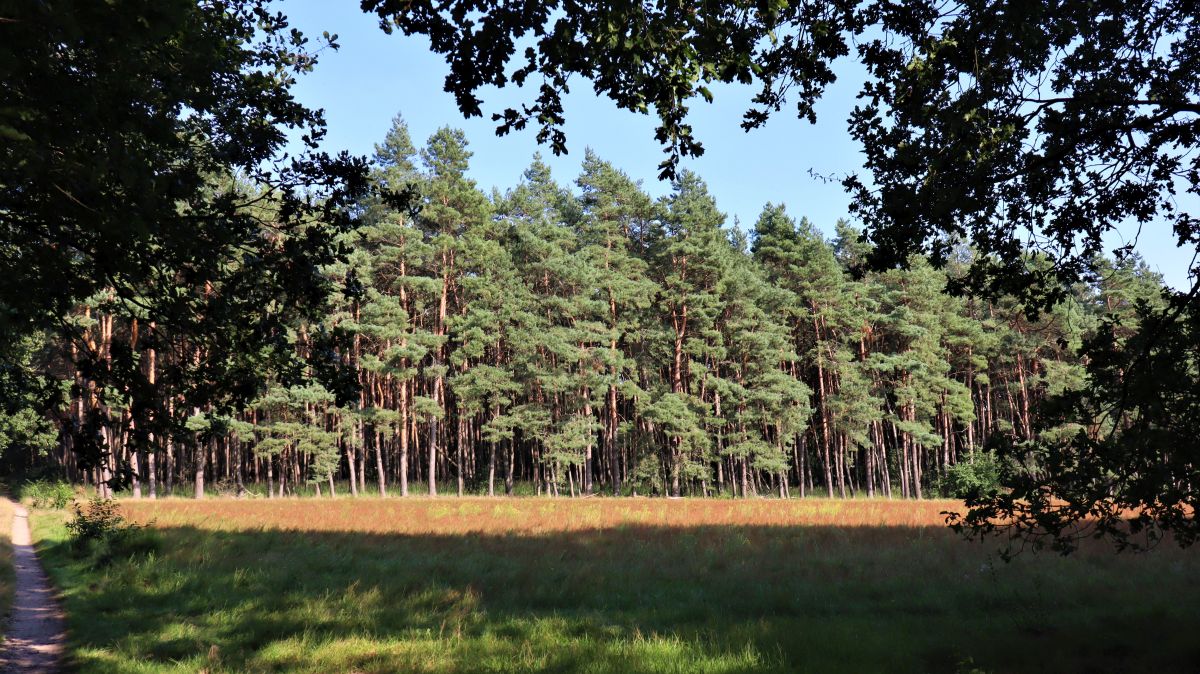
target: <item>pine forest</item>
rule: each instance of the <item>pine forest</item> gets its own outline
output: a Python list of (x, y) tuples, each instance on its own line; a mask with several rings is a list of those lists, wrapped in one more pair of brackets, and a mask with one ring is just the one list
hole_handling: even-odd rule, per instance
[[(102, 291), (74, 310), (69, 321), (79, 339), (64, 341), (34, 335), (24, 339), (25, 360), (56, 376), (40, 383), (58, 395), (57, 415), (49, 419), (28, 411), (2, 420), (24, 449), (7, 459), (33, 465), (46, 452), (70, 480), (93, 484), (104, 494), (116, 483), (138, 498), (170, 493), (349, 494), (497, 494), (788, 497), (817, 496), (955, 497), (996, 483), (1004, 471), (1038, 472), (1038, 465), (1019, 465), (1022, 444), (1080, 431), (1048, 402), (1084, 388), (1085, 372), (1078, 348), (1103, 324), (1118, 326), (1117, 336), (1136, 332), (1136, 306), (1161, 301), (1161, 280), (1133, 255), (1120, 263), (1097, 259), (1091, 281), (1069, 288), (1049, 311), (1034, 311), (1014, 298), (986, 300), (951, 292), (975, 253), (953, 242), (954, 256), (942, 269), (915, 255), (903, 269), (863, 272), (867, 245), (846, 221), (817, 224), (769, 203), (753, 223), (730, 222), (700, 176), (682, 170), (664, 197), (654, 199), (617, 167), (589, 150), (574, 181), (562, 183), (537, 156), (513, 188), (486, 194), (467, 176), (472, 155), (464, 133), (444, 127), (417, 148), (399, 116), (376, 148), (370, 178), (377, 188), (357, 206), (363, 226), (340, 236), (343, 259), (322, 266), (321, 276), (335, 291), (321, 322), (291, 324), (270, 340), (287, 340), (305, 367), (268, 370), (250, 405), (188, 407), (160, 378), (200, 360), (202, 348), (140, 319), (138, 305)], [(156, 402), (181, 422), (133, 443), (132, 405), (145, 405), (134, 387), (98, 386), (94, 374), (123, 359), (167, 397)], [(289, 239), (271, 226), (279, 208), (270, 192), (228, 176), (216, 180), (247, 196), (266, 242), (286, 249)], [(81, 463), (71, 444), (82, 428), (108, 450), (96, 465)], [(179, 293), (238, 296), (241, 288), (179, 276)], [(1021, 263), (1033, 268), (1048, 263), (1030, 249)]]

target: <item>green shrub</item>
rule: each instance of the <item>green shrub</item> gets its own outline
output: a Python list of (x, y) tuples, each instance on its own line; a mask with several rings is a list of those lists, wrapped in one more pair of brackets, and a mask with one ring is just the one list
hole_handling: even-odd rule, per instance
[(22, 497), (29, 498), (33, 507), (41, 508), (63, 509), (74, 501), (75, 493), (73, 486), (66, 482), (45, 480), (37, 480), (25, 484), (22, 488)]
[(982, 495), (994, 495), (1001, 489), (1002, 465), (1000, 459), (992, 452), (974, 452), (950, 467), (938, 482), (938, 490), (942, 495), (953, 498), (965, 498)]
[(647, 455), (638, 462), (627, 481), (627, 485), (632, 494), (653, 495), (665, 492), (665, 477), (661, 463), (657, 456)]
[(85, 505), (74, 504), (75, 517), (66, 524), (72, 551), (79, 557), (89, 559), (94, 567), (105, 566), (119, 559), (149, 554), (157, 550), (159, 541), (151, 529), (145, 526), (130, 522), (121, 513), (116, 501), (94, 498)]

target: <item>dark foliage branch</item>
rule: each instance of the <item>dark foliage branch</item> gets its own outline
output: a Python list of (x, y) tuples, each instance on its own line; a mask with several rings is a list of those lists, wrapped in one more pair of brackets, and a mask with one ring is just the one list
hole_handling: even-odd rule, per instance
[(675, 0), (653, 3), (630, 0), (609, 1), (541, 0), (531, 2), (362, 0), (362, 10), (378, 14), (383, 30), (428, 36), (433, 50), (444, 56), (451, 69), (444, 83), (466, 117), (482, 115), (479, 90), (485, 86), (528, 85), (538, 92), (529, 103), (493, 114), (500, 135), (535, 124), (540, 142), (548, 142), (556, 155), (566, 151), (562, 98), (569, 92), (572, 78), (590, 80), (596, 93), (610, 98), (622, 109), (659, 116), (656, 138), (668, 154), (660, 166), (663, 178), (673, 177), (682, 157), (702, 155), (704, 149), (687, 122), (689, 107), (696, 99), (713, 100), (709, 86), (716, 82), (752, 84), (758, 87), (753, 108), (745, 113), (744, 128), (758, 127), (786, 103), (787, 94), (792, 94), (798, 115), (815, 121), (813, 105), (834, 77), (830, 61), (850, 52), (845, 28), (857, 20), (849, 2), (786, 2), (778, 0), (699, 3)]
[[(341, 255), (334, 238), (355, 225), (352, 206), (367, 189), (365, 160), (315, 150), (324, 132), (323, 115), (296, 102), (289, 89), (315, 63), (315, 47), (264, 0), (128, 0), (100, 3), (81, 1), (23, 3), (5, 10), (0, 35), (0, 328), (7, 335), (49, 328), (73, 339), (77, 382), (102, 400), (112, 394), (132, 399), (134, 434), (178, 432), (179, 418), (162, 409), (165, 389), (180, 396), (180, 409), (241, 403), (256, 393), (264, 371), (294, 372), (300, 367), (287, 340), (287, 327), (298, 317), (320, 310), (330, 289), (318, 269)], [(120, 307), (138, 319), (140, 335), (100, 352), (67, 317), (85, 299)], [(85, 421), (76, 430), (76, 448), (85, 465), (102, 457), (107, 448)], [(152, 386), (143, 360), (149, 348), (175, 353)], [(290, 133), (300, 137), (303, 151), (291, 158), (282, 151)], [(265, 226), (253, 206), (264, 197), (271, 202), (270, 226)]]
[[(1095, 277), (1106, 234), (1122, 226), (1170, 226), (1180, 246), (1200, 246), (1200, 227), (1176, 195), (1200, 196), (1200, 158), (1196, 154), (1200, 117), (1197, 6), (1190, 2), (1125, 2), (1117, 3), (1036, 3), (999, 7), (984, 3), (876, 8), (872, 17), (887, 37), (861, 44), (858, 52), (872, 73), (862, 104), (851, 117), (851, 132), (865, 147), (872, 186), (855, 179), (846, 184), (875, 244), (875, 266), (897, 265), (919, 250), (944, 261), (957, 240), (968, 240), (982, 255), (961, 283), (963, 290), (990, 296), (1013, 294), (1035, 311), (1059, 301), (1075, 282)], [(1191, 544), (1200, 530), (1192, 513), (1200, 500), (1200, 448), (1194, 419), (1200, 400), (1200, 359), (1196, 358), (1197, 280), (1193, 266), (1193, 287), (1140, 307), (1135, 326), (1110, 323), (1080, 349), (1088, 364), (1088, 388), (1059, 401), (1062, 417), (1082, 425), (1072, 441), (1013, 448), (1038, 464), (1036, 472), (1011, 477), (1009, 493), (972, 499), (970, 513), (951, 520), (960, 530), (976, 533), (1003, 529), (1023, 542), (1070, 550), (1080, 535), (1108, 536), (1123, 546), (1146, 547), (1170, 531), (1179, 544)], [(1052, 264), (1030, 267), (1021, 258), (1027, 245), (1044, 252)], [(1132, 251), (1132, 243), (1116, 251), (1119, 257)]]

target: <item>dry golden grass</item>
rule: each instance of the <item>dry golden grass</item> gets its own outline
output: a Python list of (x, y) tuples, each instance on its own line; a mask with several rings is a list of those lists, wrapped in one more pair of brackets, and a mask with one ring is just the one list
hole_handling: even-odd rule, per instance
[(122, 506), (131, 519), (145, 523), (153, 520), (160, 526), (197, 526), (209, 529), (238, 530), (269, 529), (315, 531), (353, 531), (386, 534), (540, 534), (640, 526), (663, 527), (753, 526), (758, 527), (885, 527), (920, 528), (944, 526), (944, 511), (961, 508), (961, 502), (945, 500), (909, 501), (858, 500), (807, 500), (801, 501), (757, 500), (644, 499), (424, 498), (402, 499), (308, 499), (242, 500), (232, 499), (194, 500), (122, 501)]

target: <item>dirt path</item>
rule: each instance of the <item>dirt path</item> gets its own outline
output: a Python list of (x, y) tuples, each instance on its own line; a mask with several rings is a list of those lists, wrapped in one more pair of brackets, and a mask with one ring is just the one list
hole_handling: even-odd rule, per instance
[(64, 624), (61, 610), (32, 547), (27, 510), (16, 504), (12, 526), (13, 561), (15, 568), (15, 592), (13, 608), (0, 657), (0, 672), (15, 674), (20, 673), (50, 673), (58, 671), (65, 638)]

